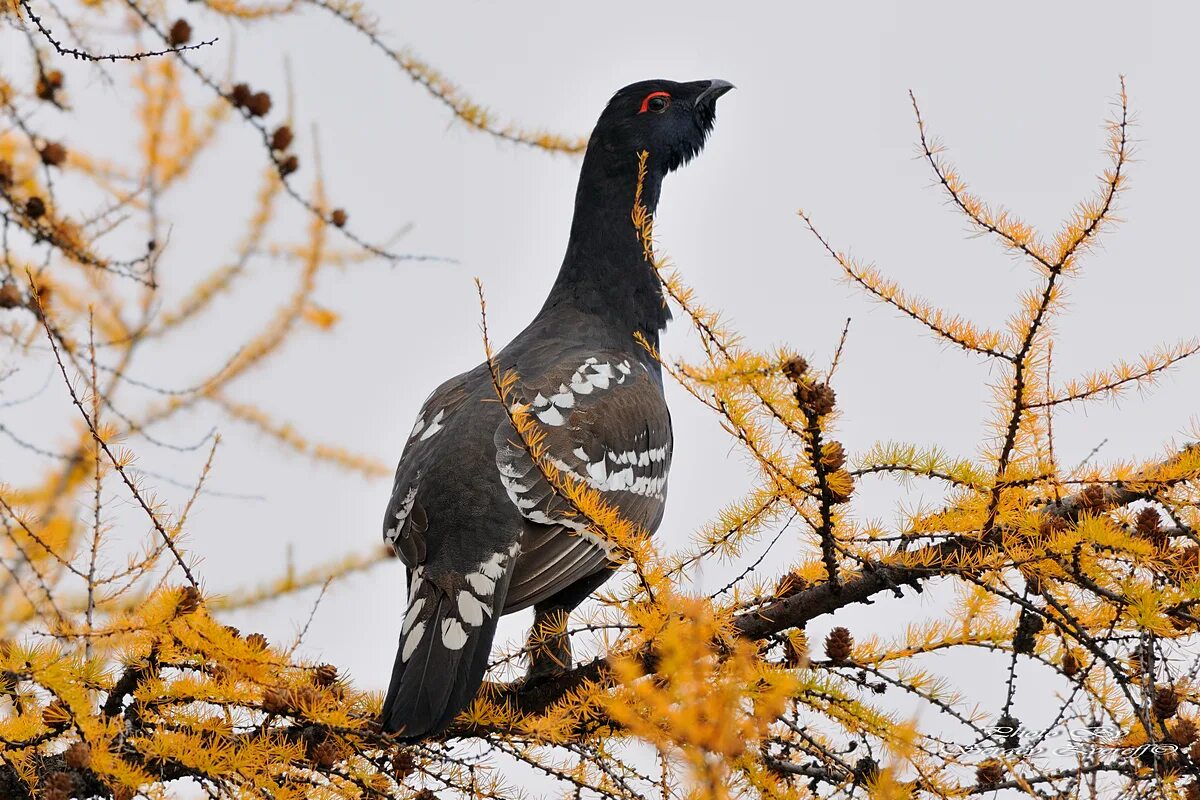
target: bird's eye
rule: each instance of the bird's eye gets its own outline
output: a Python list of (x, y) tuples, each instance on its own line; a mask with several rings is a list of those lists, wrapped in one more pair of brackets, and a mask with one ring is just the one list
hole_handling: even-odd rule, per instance
[(665, 111), (670, 104), (671, 98), (670, 94), (664, 91), (657, 91), (651, 93), (645, 97), (638, 112), (643, 113), (648, 111), (656, 113), (661, 113)]

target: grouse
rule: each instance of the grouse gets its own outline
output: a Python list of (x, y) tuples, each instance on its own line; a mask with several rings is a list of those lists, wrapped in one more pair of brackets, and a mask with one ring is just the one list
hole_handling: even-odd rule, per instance
[[(514, 398), (527, 404), (543, 435), (546, 454), (558, 469), (587, 483), (626, 518), (652, 533), (662, 521), (673, 435), (660, 366), (634, 335), (640, 332), (653, 347), (671, 315), (631, 217), (640, 178), (642, 204), (653, 214), (664, 177), (700, 152), (715, 121), (715, 101), (733, 86), (719, 79), (683, 83), (654, 79), (629, 85), (612, 96), (591, 134), (581, 169), (568, 245), (557, 279), (535, 320), (494, 357), (497, 369), (519, 375)], [(572, 515), (528, 454), (497, 397), (487, 363), (442, 383), (424, 402), (399, 462), (383, 525), (384, 537), (407, 567), (408, 603), (382, 714), (383, 729), (409, 741), (441, 733), (472, 700), (483, 679), (498, 617), (533, 605), (536, 630), (561, 630), (567, 615), (612, 574), (611, 546)], [(530, 658), (530, 676), (537, 678), (571, 665), (568, 640), (562, 635), (549, 638)]]

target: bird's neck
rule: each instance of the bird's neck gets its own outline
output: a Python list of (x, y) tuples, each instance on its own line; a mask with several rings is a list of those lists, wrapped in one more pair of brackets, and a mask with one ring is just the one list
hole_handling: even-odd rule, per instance
[[(639, 181), (638, 161), (635, 155), (620, 158), (593, 142), (585, 157), (577, 190), (574, 214), (568, 246), (558, 277), (542, 310), (544, 314), (570, 307), (597, 318), (620, 334), (630, 336), (639, 330), (656, 345), (659, 332), (670, 318), (659, 280), (646, 256), (641, 236), (632, 218)], [(642, 177), (640, 203), (650, 215), (656, 209), (663, 176), (653, 169)]]

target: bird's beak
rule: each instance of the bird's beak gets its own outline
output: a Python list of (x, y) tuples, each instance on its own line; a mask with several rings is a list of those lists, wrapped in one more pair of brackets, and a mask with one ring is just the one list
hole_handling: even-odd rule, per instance
[(712, 105), (718, 98), (734, 88), (734, 85), (727, 81), (716, 79), (710, 81), (708, 87), (704, 89), (696, 99), (696, 106)]

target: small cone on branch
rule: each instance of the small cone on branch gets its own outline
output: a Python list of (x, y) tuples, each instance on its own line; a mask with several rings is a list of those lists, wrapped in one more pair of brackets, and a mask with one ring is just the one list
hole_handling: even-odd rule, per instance
[(11, 163), (5, 160), (0, 160), (0, 189), (5, 189), (11, 186), (13, 182), (13, 172)]
[(287, 150), (293, 141), (293, 133), (288, 125), (281, 125), (272, 132), (271, 145), (273, 149), (281, 152)]
[(1178, 695), (1174, 687), (1169, 685), (1158, 686), (1156, 691), (1153, 703), (1153, 709), (1158, 718), (1163, 720), (1168, 719), (1174, 716), (1178, 709), (1180, 702)]
[(245, 637), (246, 643), (252, 648), (256, 650), (262, 651), (266, 650), (268, 646), (268, 642), (265, 636), (260, 633), (251, 633)]
[(247, 83), (238, 83), (232, 89), (229, 96), (232, 101), (236, 106), (243, 107), (248, 104), (253, 93)]
[(333, 742), (328, 740), (312, 748), (311, 759), (317, 766), (327, 769), (331, 767), (342, 758), (340, 748)]
[(24, 305), (24, 301), (20, 291), (14, 282), (6, 282), (0, 285), (0, 309), (16, 308)]
[(831, 441), (823, 444), (821, 450), (821, 455), (820, 460), (823, 466), (830, 470), (836, 471), (840, 469), (844, 466), (846, 459), (845, 451), (841, 443), (836, 441)]
[(1189, 748), (1188, 755), (1193, 764), (1200, 764), (1200, 742), (1196, 742)]
[(406, 779), (415, 770), (415, 760), (411, 752), (405, 749), (397, 751), (392, 757), (391, 762), (393, 776), (399, 783)]
[(1083, 491), (1080, 497), (1080, 507), (1090, 509), (1099, 508), (1105, 506), (1107, 494), (1103, 486), (1097, 484), (1093, 484), (1086, 487)]
[(201, 595), (195, 587), (187, 586), (180, 589), (180, 598), (176, 608), (176, 611), (179, 616), (185, 616), (193, 613), (200, 608), (201, 600)]
[(808, 362), (802, 356), (796, 356), (786, 361), (781, 370), (785, 377), (795, 382), (799, 380), (807, 371), (809, 367)]
[(856, 761), (853, 770), (853, 774), (857, 781), (867, 784), (873, 783), (879, 777), (879, 767), (877, 762), (869, 756), (863, 756)]
[(89, 745), (84, 742), (75, 742), (64, 753), (64, 760), (67, 765), (73, 769), (80, 770), (85, 770), (91, 765), (91, 749)]
[(278, 688), (269, 688), (264, 692), (262, 704), (263, 709), (269, 713), (276, 714), (286, 711), (288, 707), (288, 699), (286, 691)]
[(782, 577), (776, 585), (775, 593), (775, 597), (781, 599), (794, 595), (808, 588), (808, 584), (798, 570), (793, 570)]
[(839, 626), (831, 630), (825, 641), (825, 651), (828, 658), (835, 662), (844, 662), (849, 659), (853, 646), (853, 637), (847, 628)]
[(53, 101), (58, 90), (62, 87), (64, 80), (64, 76), (62, 72), (58, 70), (50, 70), (38, 79), (36, 90), (36, 94), (40, 99), (48, 101)]
[(279, 162), (278, 167), (281, 175), (286, 176), (291, 174), (297, 171), (299, 167), (299, 160), (297, 156), (293, 154)]
[(1062, 661), (1062, 672), (1068, 677), (1074, 677), (1079, 671), (1080, 666), (1076, 657), (1072, 651), (1068, 650), (1064, 655)]
[(176, 20), (170, 28), (168, 38), (171, 46), (176, 47), (187, 44), (190, 40), (192, 35), (192, 30), (190, 24), (184, 19), (181, 18)]
[(245, 106), (252, 116), (259, 117), (267, 115), (270, 111), (272, 106), (271, 96), (266, 92), (259, 91), (253, 94), (246, 102)]
[(333, 225), (339, 228), (343, 228), (348, 220), (348, 215), (346, 211), (340, 208), (333, 210), (330, 219)]
[(813, 383), (801, 382), (797, 387), (795, 394), (797, 402), (801, 407), (819, 416), (826, 415), (832, 411), (836, 402), (836, 392), (826, 383)]
[(1161, 525), (1161, 517), (1158, 511), (1151, 507), (1146, 507), (1139, 511), (1136, 517), (1136, 530), (1138, 534), (1146, 538), (1150, 538), (1157, 533)]
[(48, 142), (39, 151), (41, 159), (47, 166), (59, 166), (64, 163), (67, 157), (67, 152), (65, 147), (61, 144), (57, 142)]
[(1188, 785), (1185, 791), (1185, 800), (1200, 800), (1200, 777)]
[(74, 796), (75, 780), (69, 773), (60, 771), (49, 774), (42, 780), (39, 795), (44, 800), (70, 800)]
[(46, 207), (44, 201), (39, 197), (35, 196), (29, 198), (25, 204), (25, 212), (28, 217), (35, 220), (41, 218), (46, 212)]
[(1044, 622), (1041, 615), (1022, 607), (1013, 640), (1014, 651), (1018, 653), (1029, 654), (1033, 652), (1036, 641), (1036, 634), (1044, 628)]
[(794, 631), (789, 633), (785, 645), (785, 665), (790, 668), (803, 668), (807, 666), (809, 659), (807, 638), (803, 631)]
[(979, 764), (976, 773), (976, 780), (978, 787), (983, 788), (993, 786), (1000, 783), (1004, 776), (1004, 769), (1002, 764), (996, 760), (990, 759)]
[(336, 667), (330, 664), (322, 664), (316, 668), (313, 674), (313, 682), (317, 685), (323, 687), (328, 687), (333, 685), (337, 680), (338, 676), (338, 672)]
[(1192, 719), (1186, 718), (1179, 718), (1170, 730), (1170, 738), (1172, 742), (1182, 748), (1188, 747), (1196, 741), (1198, 730), (1196, 723)]

